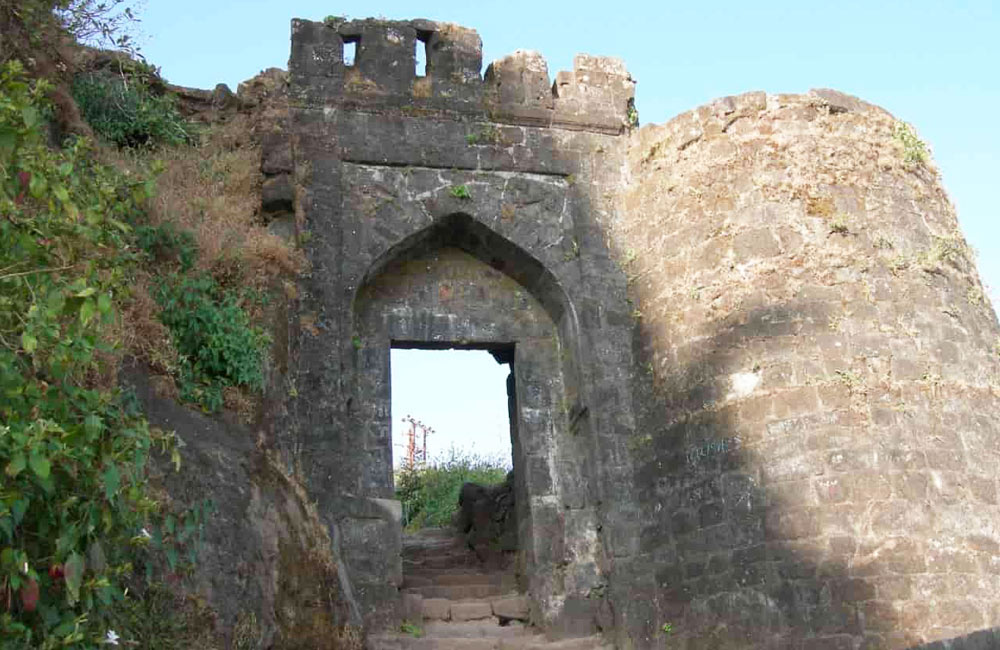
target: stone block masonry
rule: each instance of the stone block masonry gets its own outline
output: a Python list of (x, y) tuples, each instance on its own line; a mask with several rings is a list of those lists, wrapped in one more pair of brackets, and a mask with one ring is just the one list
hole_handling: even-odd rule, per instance
[(627, 265), (633, 298), (642, 310), (639, 358), (649, 377), (637, 415), (635, 473), (644, 522), (633, 577), (618, 582), (612, 600), (643, 594), (627, 616), (653, 640), (662, 621), (671, 621), (688, 648), (800, 647), (907, 648), (1000, 627), (997, 485), (1000, 435), (997, 328), (954, 213), (930, 163), (907, 162), (898, 122), (885, 111), (834, 91), (820, 90), (803, 95), (750, 94), (725, 98), (633, 135), (627, 156), (631, 177), (610, 236)]
[[(620, 61), (583, 55), (551, 82), (543, 58), (521, 51), (491, 64), (482, 78), (480, 40), (473, 30), (432, 21), (293, 21), (289, 80), (291, 171), (283, 154), (279, 168), (295, 181), (296, 228), (312, 262), (291, 324), (289, 374), (298, 390), (275, 421), (276, 439), (291, 462), (301, 468), (344, 557), (344, 574), (371, 630), (398, 622), (400, 530), (391, 502), (389, 349), (394, 345), (514, 350), (514, 452), (519, 551), (532, 620), (554, 637), (601, 633), (620, 647), (737, 648), (908, 648), (939, 641), (980, 644), (1000, 626), (1000, 357), (1000, 331), (936, 173), (887, 112), (835, 91), (726, 97), (658, 126), (632, 127), (632, 81)], [(427, 48), (426, 75), (416, 75), (414, 52)], [(357, 49), (352, 66), (344, 63), (345, 42)]]
[[(399, 602), (398, 579), (386, 557), (399, 557), (399, 522), (358, 511), (357, 503), (392, 497), (389, 362), (390, 347), (470, 347), (513, 352), (514, 381), (512, 418), (519, 559), (535, 622), (556, 630), (589, 634), (612, 619), (601, 593), (610, 577), (611, 562), (601, 530), (618, 530), (611, 520), (634, 526), (637, 509), (628, 506), (631, 481), (626, 446), (631, 426), (631, 321), (623, 272), (612, 261), (600, 222), (613, 206), (601, 189), (620, 183), (632, 83), (620, 62), (581, 56), (574, 71), (551, 86), (544, 61), (533, 53), (519, 52), (491, 66), (483, 80), (479, 39), (472, 30), (424, 21), (329, 21), (324, 24), (294, 21), (289, 96), (299, 229), (310, 233), (311, 277), (301, 286), (299, 311), (310, 325), (292, 338), (297, 392), (278, 438), (294, 463), (303, 467), (324, 514), (339, 531), (350, 578), (370, 627), (392, 623)], [(420, 40), (427, 43), (427, 75), (416, 77), (414, 52)], [(356, 43), (353, 65), (343, 63), (344, 43)]]

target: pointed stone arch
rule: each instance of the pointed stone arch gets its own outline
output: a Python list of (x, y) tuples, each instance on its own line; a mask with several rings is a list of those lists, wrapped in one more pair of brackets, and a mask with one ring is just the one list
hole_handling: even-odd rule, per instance
[(551, 271), (539, 260), (519, 246), (480, 221), (463, 212), (455, 212), (437, 220), (427, 227), (405, 238), (382, 253), (369, 267), (358, 290), (384, 270), (391, 262), (445, 246), (449, 246), (461, 249), (493, 268), (507, 275), (530, 291), (546, 309), (553, 321), (560, 322), (566, 314), (574, 314), (569, 298)]
[(465, 213), (452, 213), (390, 247), (371, 264), (354, 297), (351, 316), (364, 372), (359, 374), (354, 394), (360, 438), (376, 442), (381, 452), (366, 483), (384, 485), (389, 497), (392, 483), (390, 353), (391, 347), (444, 348), (476, 348), (502, 352), (512, 360), (511, 428), (518, 527), (518, 567), (539, 619), (551, 617), (561, 601), (558, 573), (565, 537), (562, 490), (568, 485), (577, 491), (582, 468), (566, 459), (560, 449), (572, 435), (571, 400), (576, 391), (575, 328), (573, 306), (553, 274), (531, 254)]

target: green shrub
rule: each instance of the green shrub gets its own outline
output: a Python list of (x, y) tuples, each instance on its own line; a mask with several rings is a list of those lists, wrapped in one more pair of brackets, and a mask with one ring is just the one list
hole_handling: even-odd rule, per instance
[[(125, 176), (96, 162), (84, 140), (74, 141), (62, 150), (49, 150), (42, 121), (47, 85), (25, 82), (20, 65), (13, 62), (0, 69), (0, 445), (0, 634), (4, 648), (97, 648), (111, 629), (112, 616), (128, 598), (125, 585), (142, 548), (151, 546), (145, 531), (160, 531), (158, 507), (147, 489), (146, 463), (155, 448), (171, 449), (173, 436), (151, 429), (133, 401), (103, 378), (112, 351), (107, 335), (137, 259), (131, 248), (131, 222), (141, 213), (152, 181)], [(161, 547), (170, 545), (177, 535), (160, 535)]]
[(629, 99), (627, 107), (627, 113), (626, 117), (627, 123), (630, 128), (635, 128), (639, 126), (639, 115), (633, 99)]
[(404, 524), (410, 531), (426, 527), (439, 527), (449, 525), (458, 506), (458, 499), (462, 485), (467, 482), (489, 485), (503, 483), (509, 468), (498, 459), (489, 459), (452, 450), (448, 458), (420, 467), (404, 468), (396, 473), (396, 498), (402, 502)]
[(260, 328), (253, 326), (243, 306), (245, 298), (233, 291), (221, 289), (211, 276), (204, 274), (193, 276), (171, 274), (161, 280), (155, 296), (162, 309), (160, 318), (171, 331), (181, 362), (179, 385), (182, 399), (199, 404), (209, 412), (218, 411), (223, 405), (222, 388), (229, 386), (241, 386), (260, 391), (263, 384), (263, 362), (270, 339)]
[(448, 192), (451, 197), (463, 200), (470, 200), (472, 197), (467, 185), (454, 185), (449, 188)]
[(913, 165), (919, 165), (926, 164), (929, 160), (930, 154), (926, 145), (917, 135), (911, 126), (903, 122), (896, 122), (893, 129), (893, 137), (899, 144), (903, 151), (903, 159), (905, 163)]
[(72, 92), (84, 119), (100, 136), (121, 147), (164, 144), (169, 145), (190, 142), (194, 134), (177, 110), (174, 98), (170, 95), (157, 95), (151, 91), (143, 75), (116, 75), (106, 72), (78, 75), (73, 84)]

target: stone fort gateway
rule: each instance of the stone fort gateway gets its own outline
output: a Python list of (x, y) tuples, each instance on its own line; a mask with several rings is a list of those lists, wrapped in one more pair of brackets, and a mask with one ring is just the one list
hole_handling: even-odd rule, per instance
[[(512, 569), (531, 624), (555, 644), (596, 636), (614, 648), (794, 648), (828, 650), (1000, 647), (1000, 331), (937, 173), (908, 127), (880, 108), (827, 88), (796, 95), (755, 92), (722, 98), (661, 124), (638, 127), (630, 75), (617, 59), (581, 55), (552, 79), (541, 56), (522, 50), (482, 68), (481, 41), (473, 29), (424, 20), (293, 21), (286, 125), (264, 139), (265, 193), (281, 186), (294, 193), (294, 224), (312, 265), (290, 309), (287, 357), (279, 367), (297, 388), (271, 416), (276, 447), (303, 469), (305, 486), (334, 542), (340, 587), (370, 638), (399, 626), (411, 609), (398, 501), (394, 501), (390, 423), (390, 352), (392, 348), (483, 349), (513, 367), (509, 383), (516, 524)], [(415, 49), (426, 48), (426, 72), (416, 74)]]

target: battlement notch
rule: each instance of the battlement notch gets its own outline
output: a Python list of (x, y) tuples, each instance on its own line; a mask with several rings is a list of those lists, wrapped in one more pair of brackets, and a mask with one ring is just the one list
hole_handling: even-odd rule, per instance
[[(634, 84), (623, 63), (616, 58), (577, 55), (572, 71), (558, 73), (551, 83), (546, 60), (537, 52), (519, 50), (492, 63), (482, 77), (482, 43), (477, 31), (452, 24), (420, 19), (401, 21), (369, 19), (349, 21), (331, 16), (322, 22), (292, 20), (292, 52), (289, 66), (296, 98), (308, 104), (343, 104), (363, 110), (392, 110), (423, 113), (439, 111), (466, 113), (478, 119), (616, 133), (631, 125)], [(418, 52), (422, 47), (425, 57), (424, 70), (417, 70)]]

